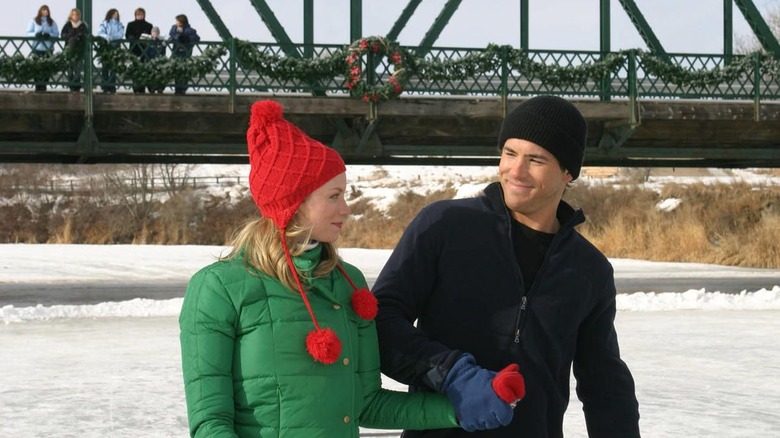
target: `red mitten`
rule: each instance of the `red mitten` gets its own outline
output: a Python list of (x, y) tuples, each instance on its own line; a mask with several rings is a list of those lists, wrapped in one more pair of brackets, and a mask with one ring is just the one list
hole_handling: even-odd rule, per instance
[(516, 364), (510, 364), (498, 373), (492, 380), (492, 387), (496, 394), (505, 402), (513, 406), (525, 396), (525, 389), (524, 378), (519, 372), (519, 366)]

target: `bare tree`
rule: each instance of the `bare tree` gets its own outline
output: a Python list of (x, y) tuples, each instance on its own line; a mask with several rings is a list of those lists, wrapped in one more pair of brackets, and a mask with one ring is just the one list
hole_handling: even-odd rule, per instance
[[(143, 233), (147, 232), (156, 199), (155, 174), (154, 164), (143, 163), (139, 164), (125, 164), (106, 167), (102, 177), (108, 197), (115, 199), (126, 209), (133, 219), (134, 234), (138, 237), (138, 233)], [(142, 242), (146, 240), (145, 236), (140, 236)]]
[[(739, 35), (735, 36), (735, 48), (738, 53), (748, 53), (762, 50), (760, 43), (753, 33), (750, 33), (746, 35)], [(763, 16), (773, 34), (774, 34), (776, 38), (780, 37), (780, 5), (777, 1), (774, 7), (769, 7)]]
[(193, 167), (193, 165), (189, 164), (166, 163), (158, 165), (158, 168), (163, 186), (165, 191), (169, 197), (173, 197), (184, 189)]

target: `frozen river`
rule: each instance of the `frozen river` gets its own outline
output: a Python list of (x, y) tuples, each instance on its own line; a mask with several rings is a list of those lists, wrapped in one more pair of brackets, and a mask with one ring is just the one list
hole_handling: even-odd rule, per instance
[[(0, 437), (187, 437), (187, 426), (179, 353), (177, 316), (181, 303), (180, 285), (199, 267), (209, 263), (221, 248), (215, 247), (0, 245), (0, 318)], [(617, 326), (623, 356), (635, 376), (641, 416), (640, 426), (644, 437), (776, 437), (780, 426), (780, 272), (700, 265), (614, 260), (617, 281), (636, 281), (657, 286), (644, 293), (629, 293), (618, 296)], [(357, 264), (372, 279), (387, 258), (388, 251), (344, 250), (341, 255)], [(580, 403), (574, 397), (565, 418), (564, 428), (567, 438), (587, 437)], [(742, 283), (740, 293), (721, 293), (721, 277)], [(363, 436), (398, 437), (398, 431), (363, 431)], [(388, 379), (384, 386), (401, 390), (403, 386)], [(115, 294), (128, 298), (140, 295), (148, 298), (122, 301)], [(666, 285), (685, 280), (677, 291)], [(59, 302), (43, 305), (43, 298)], [(688, 290), (687, 283), (700, 285)]]
[[(170, 317), (62, 319), (0, 325), (0, 346), (4, 352), (0, 377), (0, 436), (17, 438), (32, 437), (187, 437), (186, 413), (180, 367), (177, 319)], [(777, 437), (780, 424), (780, 311), (715, 311), (693, 310), (688, 311), (639, 312), (620, 311), (617, 320), (623, 356), (634, 374), (640, 406), (642, 431), (644, 437)], [(581, 405), (574, 398), (566, 415), (565, 430), (567, 437), (586, 437)], [(384, 386), (403, 389), (398, 383), (387, 380)], [(363, 436), (377, 436), (366, 430)]]

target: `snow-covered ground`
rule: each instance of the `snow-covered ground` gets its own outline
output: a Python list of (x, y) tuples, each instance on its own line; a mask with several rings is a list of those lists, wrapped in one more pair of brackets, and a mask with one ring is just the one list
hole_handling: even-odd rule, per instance
[[(2, 354), (0, 378), (0, 437), (186, 437), (187, 429), (179, 353), (177, 316), (182, 298), (162, 300), (137, 299), (96, 304), (16, 307), (10, 304), (0, 308), (0, 350)], [(651, 276), (688, 275), (699, 278), (731, 276), (747, 279), (752, 275), (774, 275), (779, 279), (774, 287), (729, 295), (702, 289), (619, 295), (617, 325), (623, 354), (637, 382), (644, 437), (774, 437), (780, 428), (780, 272), (695, 264), (665, 263), (612, 259), (617, 276)], [(0, 282), (6, 288), (33, 284), (54, 289), (66, 284), (84, 281), (107, 285), (162, 282), (185, 281), (196, 270), (218, 256), (225, 247), (192, 246), (82, 245), (8, 245), (0, 245)], [(360, 267), (370, 279), (376, 276), (390, 252), (386, 250), (341, 249), (342, 256)], [(567, 437), (587, 437), (580, 403), (573, 397), (564, 426)], [(403, 386), (386, 378), (385, 387), (403, 390)], [(365, 437), (375, 431), (364, 430)]]
[[(186, 417), (179, 354), (177, 315), (182, 304), (183, 284), (198, 269), (214, 260), (226, 248), (213, 246), (45, 245), (0, 245), (0, 295), (0, 332), (0, 437), (187, 437)], [(750, 269), (687, 263), (667, 263), (613, 259), (617, 280), (642, 279), (641, 284), (670, 284), (682, 277), (694, 288), (656, 288), (618, 296), (617, 326), (623, 355), (637, 382), (643, 437), (775, 437), (780, 426), (780, 270)], [(348, 185), (383, 210), (403, 189), (422, 193), (455, 186), (459, 197), (475, 195), (496, 175), (495, 167), (348, 166)], [(683, 172), (651, 177), (645, 184), (652, 189), (671, 181), (679, 184), (741, 181), (757, 185), (779, 185), (780, 178), (759, 171), (714, 169), (688, 178)], [(245, 184), (249, 166), (201, 166), (191, 169), (191, 176), (236, 176), (239, 183), (210, 187), (216, 191), (235, 191), (231, 196), (247, 196)], [(362, 269), (370, 281), (377, 276), (390, 250), (342, 249), (340, 255)], [(110, 296), (117, 287), (131, 296), (134, 290), (174, 288), (173, 298), (93, 301), (95, 297)], [(563, 427), (567, 438), (587, 437), (580, 404), (572, 391), (572, 401)], [(765, 287), (744, 287), (741, 293), (721, 293), (721, 279), (751, 284), (758, 278), (774, 280)], [(622, 184), (619, 176), (590, 178), (586, 170), (581, 180), (591, 184)], [(28, 305), (39, 297), (32, 293), (50, 296), (62, 293), (57, 305)], [(87, 305), (69, 295), (78, 287), (93, 298)], [(365, 430), (363, 436), (398, 437), (397, 431), (389, 434)], [(403, 390), (403, 386), (386, 378), (385, 387)], [(674, 200), (664, 200), (657, 208), (674, 208)]]

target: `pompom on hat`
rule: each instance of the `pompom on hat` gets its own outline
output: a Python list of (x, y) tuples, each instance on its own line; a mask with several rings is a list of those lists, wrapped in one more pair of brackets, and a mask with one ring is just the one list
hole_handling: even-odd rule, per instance
[(530, 141), (548, 150), (572, 176), (573, 180), (578, 178), (583, 161), (587, 134), (587, 124), (581, 113), (573, 104), (562, 98), (555, 96), (537, 96), (523, 102), (508, 114), (502, 124), (497, 146), (501, 150), (508, 139), (515, 138)]
[[(333, 329), (320, 327), (316, 319), (289, 250), (285, 231), (299, 207), (310, 194), (339, 174), (346, 172), (345, 164), (338, 152), (311, 138), (293, 124), (284, 119), (282, 107), (277, 101), (263, 100), (253, 104), (250, 114), (247, 142), (250, 165), (249, 185), (254, 200), (262, 215), (271, 219), (279, 231), (283, 250), (301, 296), (314, 325), (314, 329), (306, 337), (306, 349), (315, 360), (324, 364), (334, 364), (341, 353), (341, 343)], [(354, 311), (363, 319), (373, 319), (377, 312), (376, 298), (365, 288), (358, 289), (339, 264), (338, 268), (353, 288), (352, 305)]]

